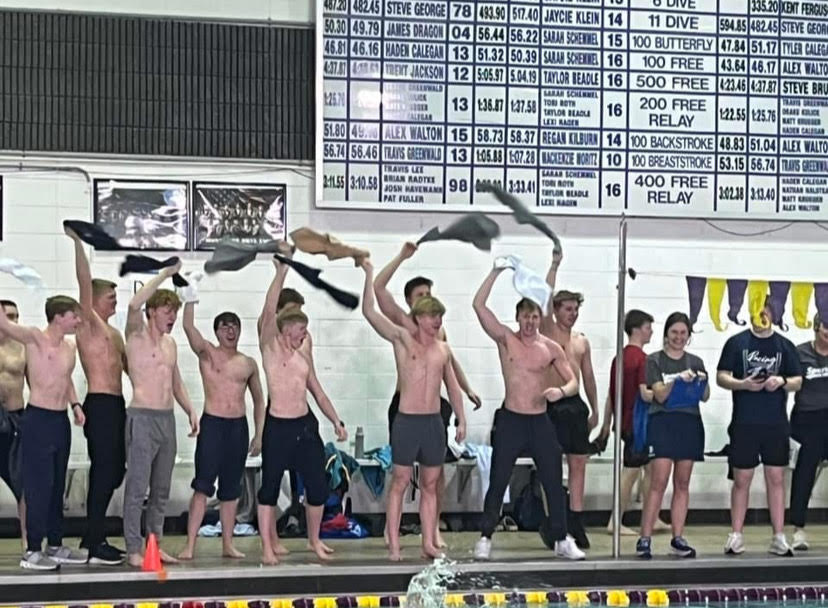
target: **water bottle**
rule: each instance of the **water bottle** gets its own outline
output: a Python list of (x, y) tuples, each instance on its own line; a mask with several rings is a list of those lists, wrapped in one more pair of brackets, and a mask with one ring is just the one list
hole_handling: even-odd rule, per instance
[(364, 434), (363, 427), (358, 426), (356, 431), (355, 440), (355, 458), (360, 459), (364, 458)]

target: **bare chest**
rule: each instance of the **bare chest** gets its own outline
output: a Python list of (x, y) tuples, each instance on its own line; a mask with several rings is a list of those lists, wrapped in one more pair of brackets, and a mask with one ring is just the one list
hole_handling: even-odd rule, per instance
[(110, 358), (114, 355), (121, 356), (124, 351), (124, 343), (118, 331), (111, 327), (107, 326), (104, 330), (92, 332), (88, 330), (78, 333), (77, 338), (78, 348), (82, 358), (101, 357)]
[(0, 347), (0, 374), (21, 375), (24, 373), (26, 364), (26, 356), (25, 349), (22, 344), (12, 343), (7, 346)]
[(551, 357), (548, 349), (542, 343), (537, 343), (530, 345), (523, 344), (520, 340), (513, 338), (508, 341), (507, 359), (510, 365), (514, 367), (518, 367), (530, 372), (542, 372), (546, 370), (551, 363)]
[(157, 370), (163, 368), (172, 368), (175, 362), (175, 353), (173, 348), (164, 340), (157, 342), (145, 337), (136, 337), (129, 340), (127, 344), (126, 351), (130, 366), (130, 372), (142, 370)]
[(41, 343), (26, 348), (26, 364), (33, 373), (47, 373), (55, 378), (60, 377), (68, 373), (73, 369), (75, 361), (75, 351), (72, 345), (65, 341), (62, 341), (56, 345)]
[(219, 383), (246, 384), (250, 374), (250, 366), (245, 357), (239, 356), (230, 358), (215, 354), (213, 355), (200, 358), (199, 363), (200, 370), (205, 380), (214, 383)]

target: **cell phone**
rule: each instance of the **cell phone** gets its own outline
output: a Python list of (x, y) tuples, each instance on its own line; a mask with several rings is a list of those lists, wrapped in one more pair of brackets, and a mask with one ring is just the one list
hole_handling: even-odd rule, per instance
[(766, 380), (769, 376), (769, 371), (765, 368), (761, 368), (754, 371), (752, 375), (755, 381), (762, 381)]

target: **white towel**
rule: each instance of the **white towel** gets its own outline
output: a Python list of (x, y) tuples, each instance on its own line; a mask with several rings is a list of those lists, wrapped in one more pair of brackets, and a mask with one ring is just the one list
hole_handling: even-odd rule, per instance
[(22, 282), (28, 287), (32, 289), (38, 289), (44, 287), (43, 279), (33, 268), (29, 267), (14, 259), (10, 258), (0, 258), (0, 272), (4, 272), (10, 274)]
[(198, 270), (194, 271), (186, 271), (181, 273), (183, 277), (188, 281), (188, 286), (177, 288), (178, 293), (184, 303), (199, 303), (199, 297), (198, 293), (200, 281), (205, 277), (204, 272)]
[(513, 268), (513, 285), (518, 294), (538, 304), (545, 315), (549, 300), (552, 296), (552, 290), (543, 277), (539, 275), (532, 269), (524, 264), (521, 257), (516, 255), (496, 256), (494, 263), (494, 268)]

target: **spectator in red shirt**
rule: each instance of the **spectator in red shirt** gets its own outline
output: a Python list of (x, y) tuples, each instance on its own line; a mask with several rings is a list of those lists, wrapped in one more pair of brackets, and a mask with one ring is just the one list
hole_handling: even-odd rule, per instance
[[(638, 453), (634, 452), (633, 429), (633, 413), (634, 405), (643, 385), (646, 391), (646, 355), (643, 348), (651, 340), (653, 318), (650, 314), (636, 309), (626, 312), (624, 329), (629, 341), (623, 351), (622, 423), (623, 455), (623, 467), (621, 477), (621, 514), (626, 511), (630, 503), (633, 486), (640, 476), (640, 469), (648, 463), (649, 459), (647, 453)], [(611, 431), (615, 409), (614, 401), (616, 388), (615, 377), (615, 357), (611, 364), (609, 393), (606, 401), (604, 419), (599, 440), (606, 440)], [(621, 535), (635, 536), (636, 532), (622, 525)], [(613, 533), (614, 523), (611, 516), (607, 532)]]

